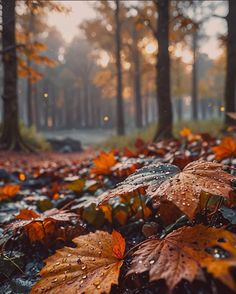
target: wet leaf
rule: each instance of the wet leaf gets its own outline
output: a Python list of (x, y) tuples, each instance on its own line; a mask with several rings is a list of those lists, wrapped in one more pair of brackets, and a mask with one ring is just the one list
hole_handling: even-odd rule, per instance
[(41, 270), (40, 274), (42, 277), (40, 281), (33, 287), (30, 293), (51, 293), (55, 294), (64, 293), (109, 293), (112, 285), (118, 283), (119, 271), (123, 263), (122, 259), (124, 254), (124, 240), (118, 232), (113, 231), (112, 235), (102, 231), (98, 231), (96, 232), (76, 238), (72, 241), (76, 244), (77, 248), (70, 248), (66, 247), (57, 251), (53, 256), (49, 257), (46, 261), (46, 266)]
[[(183, 227), (169, 234), (163, 239), (153, 239), (147, 240), (140, 245), (137, 251), (133, 252), (133, 260), (128, 274), (139, 273), (149, 271), (149, 278), (150, 282), (165, 279), (167, 286), (172, 290), (183, 278), (191, 283), (194, 279), (203, 277), (203, 267), (216, 278), (220, 280), (230, 288), (236, 291), (236, 285), (229, 271), (230, 267), (236, 266), (236, 236), (232, 233), (223, 229), (208, 228), (202, 225), (198, 225), (194, 227)], [(221, 257), (218, 248), (227, 253)]]
[(171, 202), (174, 204), (184, 213), (190, 218), (194, 218), (200, 204), (200, 200), (201, 192), (203, 191), (213, 195), (218, 195), (230, 200), (230, 194), (233, 190), (231, 186), (231, 181), (236, 177), (223, 170), (223, 165), (217, 163), (201, 161), (194, 161), (186, 166), (183, 171), (177, 174), (173, 177), (163, 182), (158, 188), (153, 191), (152, 186), (148, 187), (147, 193), (152, 199), (154, 207), (160, 206), (162, 202)]

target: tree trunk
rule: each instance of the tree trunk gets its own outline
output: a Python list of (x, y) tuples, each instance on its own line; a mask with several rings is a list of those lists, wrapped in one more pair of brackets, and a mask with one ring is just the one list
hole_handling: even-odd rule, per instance
[(154, 139), (156, 141), (162, 138), (172, 138), (172, 119), (173, 121), (172, 112), (172, 108), (170, 92), (170, 58), (168, 49), (169, 45), (169, 0), (155, 0), (158, 8), (157, 29), (158, 52), (157, 55), (157, 62), (156, 66), (157, 76), (156, 80), (157, 82), (157, 94), (158, 116), (158, 127)]
[(228, 1), (229, 7), (229, 12), (226, 19), (227, 19), (228, 32), (227, 41), (227, 48), (226, 71), (225, 94), (225, 124), (228, 125), (236, 125), (236, 121), (230, 118), (227, 114), (227, 112), (235, 112), (236, 110), (235, 104), (236, 94), (236, 28), (236, 1), (234, 0), (230, 0)]
[(197, 54), (197, 50), (198, 32), (196, 31), (194, 32), (193, 33), (193, 38), (192, 42), (193, 50), (193, 56), (192, 75), (192, 119), (197, 121), (198, 117), (197, 92)]
[(18, 109), (17, 86), (17, 62), (16, 47), (15, 24), (15, 0), (9, 0), (7, 1), (2, 1), (2, 40), (3, 62), (3, 115), (2, 132), (0, 140), (0, 145), (2, 149), (15, 150), (15, 151), (24, 150), (29, 150), (28, 146), (26, 146), (21, 139), (18, 122)]
[[(27, 113), (28, 125), (29, 127), (33, 125), (34, 121), (33, 114), (33, 105), (32, 84), (31, 69), (32, 63), (29, 56), (27, 54), (27, 67), (28, 71), (27, 84)], [(31, 37), (32, 32), (33, 34), (34, 28), (34, 15), (32, 9), (28, 8), (30, 9), (29, 13), (30, 13), (29, 23), (28, 32), (28, 42), (27, 46), (29, 47), (30, 46), (32, 42)]]
[(124, 115), (123, 110), (123, 106), (122, 85), (122, 75), (121, 54), (121, 41), (120, 36), (121, 32), (120, 27), (120, 21), (119, 17), (120, 11), (120, 5), (119, 0), (116, 0), (115, 3), (116, 3), (115, 16), (116, 31), (115, 35), (116, 51), (116, 58), (117, 78), (117, 99), (116, 114), (117, 126), (116, 124), (117, 130), (117, 135), (124, 135), (125, 133)]
[(137, 128), (142, 128), (143, 124), (143, 116), (142, 103), (141, 90), (140, 71), (140, 60), (139, 51), (137, 45), (137, 33), (136, 28), (134, 28), (133, 33), (133, 43), (134, 41), (133, 48), (133, 52), (134, 72), (134, 83), (135, 103), (135, 123)]

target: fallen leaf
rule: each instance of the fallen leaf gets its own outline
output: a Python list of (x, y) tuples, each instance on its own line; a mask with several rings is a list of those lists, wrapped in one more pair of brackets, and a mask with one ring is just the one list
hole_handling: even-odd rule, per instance
[(28, 209), (22, 209), (18, 215), (16, 215), (16, 219), (18, 219), (31, 220), (39, 217), (39, 214), (38, 214), (32, 210)]
[(190, 128), (184, 127), (180, 132), (180, 136), (184, 138), (188, 138), (189, 136), (189, 135), (193, 134), (192, 133)]
[(40, 274), (42, 277), (40, 281), (35, 284), (30, 293), (47, 293), (51, 294), (68, 293), (89, 293), (93, 294), (104, 293), (109, 293), (112, 285), (118, 283), (118, 280), (120, 269), (123, 263), (122, 259), (124, 254), (125, 241), (119, 233), (114, 231), (112, 235), (106, 232), (100, 231), (81, 236), (73, 240), (77, 247), (73, 248), (66, 247), (57, 251), (54, 255), (49, 257), (46, 261), (46, 266), (41, 270)]
[(6, 200), (6, 199), (14, 197), (19, 191), (20, 190), (20, 186), (18, 185), (13, 184), (9, 184), (7, 185), (6, 185), (2, 187), (0, 187), (0, 200)]
[(175, 175), (171, 178), (165, 181), (156, 189), (151, 185), (147, 190), (147, 195), (151, 197), (154, 207), (160, 206), (162, 202), (170, 201), (174, 204), (191, 219), (195, 217), (200, 201), (201, 192), (203, 191), (213, 195), (218, 195), (230, 200), (230, 194), (233, 190), (231, 186), (231, 182), (236, 177), (228, 173), (223, 170), (223, 165), (217, 163), (201, 161), (199, 160), (191, 163), (186, 166), (183, 171)]
[(108, 175), (111, 173), (111, 169), (116, 163), (117, 162), (112, 151), (107, 153), (102, 151), (98, 157), (93, 161), (95, 167), (91, 168), (91, 173), (98, 175)]
[(71, 190), (78, 193), (83, 191), (83, 189), (85, 186), (85, 180), (83, 179), (77, 179), (77, 180), (72, 182), (68, 184), (67, 184), (65, 188), (69, 190)]
[(56, 222), (70, 222), (72, 217), (78, 217), (78, 215), (74, 213), (65, 211), (60, 211), (57, 209), (52, 209), (45, 212), (39, 215), (33, 211), (28, 209), (22, 209), (16, 217), (17, 220), (11, 224), (7, 225), (6, 228), (8, 230), (15, 230), (23, 228), (27, 234), (31, 242), (41, 241), (50, 234), (54, 234), (56, 227)]
[[(183, 227), (169, 234), (163, 239), (152, 239), (144, 241), (133, 254), (133, 260), (128, 274), (141, 273), (147, 271), (149, 272), (149, 278), (150, 282), (164, 279), (170, 291), (183, 279), (191, 282), (195, 279), (203, 276), (203, 267), (216, 278), (220, 280), (229, 287), (235, 291), (236, 285), (229, 271), (230, 267), (236, 266), (236, 235), (223, 229), (209, 228), (202, 225), (198, 225), (194, 227)], [(217, 250), (219, 247), (230, 254), (221, 259)]]
[(236, 156), (236, 140), (231, 137), (224, 137), (219, 145), (212, 148), (213, 151), (215, 155), (216, 160), (221, 160), (228, 157), (232, 157)]

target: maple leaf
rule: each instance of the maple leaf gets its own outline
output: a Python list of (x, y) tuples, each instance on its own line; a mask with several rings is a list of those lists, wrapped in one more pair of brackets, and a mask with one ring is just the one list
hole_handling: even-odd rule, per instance
[(231, 186), (231, 181), (236, 177), (223, 170), (223, 165), (217, 163), (201, 161), (199, 160), (191, 163), (186, 166), (183, 171), (177, 174), (173, 177), (164, 182), (156, 189), (151, 186), (147, 189), (147, 194), (151, 197), (154, 207), (160, 206), (161, 202), (165, 202), (167, 201), (171, 202), (176, 206), (190, 218), (194, 218), (200, 202), (201, 192), (206, 192), (212, 195), (216, 195), (224, 197), (230, 201), (230, 194), (233, 190)]
[(219, 145), (212, 148), (213, 153), (214, 152), (216, 160), (221, 160), (225, 158), (230, 157), (236, 156), (236, 140), (231, 137), (224, 137)]
[[(150, 282), (164, 279), (167, 285), (171, 290), (183, 279), (191, 282), (196, 278), (202, 277), (203, 273), (202, 269), (206, 268), (208, 272), (232, 289), (236, 291), (236, 285), (229, 271), (230, 267), (236, 266), (236, 235), (223, 229), (209, 228), (202, 225), (198, 225), (194, 227), (183, 227), (172, 232), (163, 239), (153, 239), (147, 240), (140, 244), (139, 249), (132, 254), (133, 260), (131, 264), (131, 268), (127, 274), (141, 273), (149, 270), (149, 278)], [(226, 255), (222, 260), (216, 250), (220, 247), (231, 255)], [(211, 254), (210, 248), (213, 248), (213, 253)]]
[(91, 168), (91, 173), (93, 173), (97, 175), (108, 175), (111, 173), (111, 169), (116, 163), (117, 162), (112, 151), (107, 153), (102, 151), (98, 157), (93, 161), (95, 167)]
[(40, 281), (33, 287), (30, 293), (51, 293), (55, 294), (64, 293), (109, 293), (112, 285), (118, 283), (119, 272), (122, 265), (125, 247), (125, 241), (121, 235), (114, 230), (111, 236), (108, 232), (96, 231), (96, 232), (81, 236), (73, 240), (77, 247), (73, 248), (66, 247), (57, 251), (54, 255), (49, 257), (46, 261), (46, 266), (41, 270), (40, 274), (42, 277)]
[(199, 205), (201, 193), (203, 191), (213, 195), (221, 196), (230, 199), (230, 194), (233, 190), (231, 186), (231, 181), (236, 177), (222, 170), (224, 166), (218, 163), (199, 161), (190, 162), (182, 171), (177, 167), (173, 165), (160, 163), (156, 165), (151, 164), (140, 169), (130, 176), (114, 189), (110, 191), (106, 192), (99, 196), (99, 204), (103, 203), (116, 196), (126, 197), (132, 193), (138, 192), (144, 194), (144, 193), (152, 199), (153, 205), (155, 207), (159, 207), (163, 203), (169, 202), (176, 206), (181, 211), (186, 214), (189, 218), (193, 218), (195, 215)]
[(65, 211), (60, 211), (56, 208), (49, 210), (40, 215), (31, 210), (27, 209), (23, 209), (16, 217), (17, 221), (14, 222), (6, 227), (6, 229), (15, 230), (19, 229), (23, 227), (27, 234), (31, 242), (42, 241), (46, 236), (55, 232), (56, 228), (56, 222), (70, 222), (72, 217), (78, 217), (77, 214)]
[(20, 190), (20, 186), (18, 185), (12, 184), (8, 184), (10, 185), (6, 185), (2, 187), (0, 187), (0, 200), (6, 200), (6, 199), (14, 197), (19, 191)]

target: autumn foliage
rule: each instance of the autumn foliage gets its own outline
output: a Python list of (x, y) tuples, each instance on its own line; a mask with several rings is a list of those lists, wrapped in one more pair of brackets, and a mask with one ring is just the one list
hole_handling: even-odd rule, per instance
[[(141, 140), (137, 141), (136, 150), (102, 152), (95, 156), (88, 155), (62, 157), (53, 155), (49, 161), (43, 157), (29, 161), (14, 155), (7, 161), (2, 160), (5, 171), (1, 173), (3, 184), (0, 191), (2, 212), (6, 219), (3, 225), (2, 241), (1, 246), (8, 258), (3, 257), (2, 262), (8, 262), (9, 258), (15, 263), (11, 272), (5, 274), (10, 277), (26, 271), (26, 276), (32, 277), (27, 271), (29, 253), (37, 270), (28, 293), (128, 293), (125, 291), (136, 291), (144, 294), (147, 288), (152, 293), (168, 293), (178, 291), (185, 293), (186, 286), (191, 293), (193, 287), (203, 287), (206, 293), (211, 293), (212, 283), (217, 291), (236, 292), (235, 276), (232, 270), (236, 265), (236, 242), (235, 227), (236, 223), (235, 192), (234, 139), (227, 137), (219, 141), (204, 134), (193, 136), (190, 141), (185, 138), (191, 134), (185, 129), (179, 140), (171, 140), (167, 146), (164, 142), (148, 144)], [(18, 265), (16, 257), (10, 254), (14, 249), (26, 258), (25, 265)], [(3, 210), (13, 203), (17, 206), (10, 218)]]

